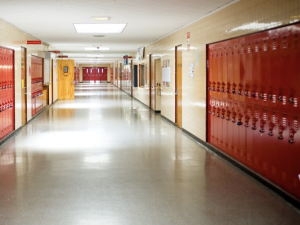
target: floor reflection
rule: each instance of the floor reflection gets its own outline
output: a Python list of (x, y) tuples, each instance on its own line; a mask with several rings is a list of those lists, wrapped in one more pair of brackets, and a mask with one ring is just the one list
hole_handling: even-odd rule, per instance
[(145, 106), (110, 84), (101, 84), (81, 84), (76, 87), (76, 99), (69, 101), (58, 101), (31, 122), (0, 148), (0, 224), (60, 225), (92, 225), (96, 224), (123, 225), (147, 224), (151, 225), (184, 224), (300, 224), (299, 213), (265, 187), (225, 161), (205, 150), (194, 140), (150, 110)]

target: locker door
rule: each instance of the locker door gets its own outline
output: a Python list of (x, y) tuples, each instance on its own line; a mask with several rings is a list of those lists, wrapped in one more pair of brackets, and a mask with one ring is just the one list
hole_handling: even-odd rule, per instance
[(3, 85), (4, 80), (3, 67), (3, 48), (0, 48), (0, 139), (4, 138), (3, 137), (3, 133), (4, 125), (3, 127), (4, 121), (3, 116), (4, 118), (3, 105), (4, 92)]
[(215, 99), (214, 97), (211, 97), (211, 118), (210, 116), (211, 120), (211, 143), (215, 146), (217, 145), (216, 136), (216, 122), (215, 118), (216, 114)]
[(291, 167), (292, 165), (291, 172), (291, 176), (292, 180), (291, 191), (296, 197), (300, 198), (300, 176), (299, 178), (300, 172), (300, 166), (299, 162), (300, 154), (299, 148), (300, 150), (300, 140), (299, 123), (299, 119), (298, 115), (293, 115), (290, 119), (290, 124), (289, 139), (290, 147), (292, 155), (291, 160)]
[(228, 154), (234, 157), (234, 134), (235, 124), (231, 121), (235, 119), (233, 111), (234, 106), (233, 101), (234, 100), (229, 100), (231, 99), (227, 100), (228, 106), (228, 108), (226, 114), (227, 128), (228, 128), (227, 132), (228, 134), (227, 138), (228, 142)]
[(238, 88), (237, 92), (238, 96), (238, 100), (242, 102), (245, 102), (246, 98), (245, 94), (246, 76), (246, 49), (245, 38), (240, 38), (239, 53), (239, 64), (240, 62), (239, 70), (240, 68), (239, 75), (239, 79), (240, 81), (237, 88)]
[(251, 94), (253, 83), (252, 77), (253, 71), (253, 53), (252, 44), (250, 40), (250, 38), (246, 38), (246, 42), (245, 46), (246, 50), (245, 57), (246, 58), (245, 65), (245, 82), (244, 95), (246, 98), (246, 102), (252, 103), (252, 98)]
[(107, 81), (107, 67), (103, 68), (103, 80), (106, 81)]
[(233, 134), (232, 132), (233, 148), (233, 156), (235, 159), (239, 159), (239, 132), (240, 130), (238, 126), (237, 126), (239, 106), (239, 102), (237, 101), (233, 101), (232, 119), (232, 121), (231, 119)]
[(221, 98), (223, 96), (222, 87), (223, 79), (223, 75), (222, 62), (223, 64), (222, 57), (222, 47), (220, 46), (218, 46), (217, 51), (217, 60), (216, 58), (217, 65), (216, 72), (217, 70), (216, 91), (217, 91), (216, 94), (218, 98)]
[(228, 123), (226, 119), (226, 113), (228, 109), (227, 99), (223, 99), (221, 112), (221, 117), (220, 117), (222, 121), (221, 120), (222, 124), (222, 130), (223, 148), (222, 148), (228, 155)]
[(271, 75), (270, 70), (271, 66), (270, 45), (271, 40), (267, 37), (263, 37), (260, 42), (260, 50), (261, 48), (260, 55), (260, 75), (262, 76), (260, 80), (259, 89), (259, 100), (262, 107), (268, 107), (269, 103), (269, 101), (268, 97), (270, 93), (270, 85)]
[(212, 123), (212, 115), (213, 105), (211, 96), (208, 96), (208, 101), (207, 114), (208, 122), (207, 126), (208, 126), (207, 134), (207, 138), (208, 142), (212, 144), (213, 143), (213, 139), (212, 132), (213, 134)]
[(253, 119), (254, 118), (252, 105), (250, 104), (246, 104), (245, 109), (246, 110), (245, 114), (245, 120), (244, 127), (246, 131), (246, 141), (247, 145), (246, 152), (246, 159), (245, 163), (249, 168), (253, 168), (254, 160), (253, 152), (254, 150), (254, 133), (252, 129)]
[(223, 98), (226, 99), (228, 98), (228, 93), (227, 89), (228, 77), (227, 79), (228, 74), (227, 65), (228, 65), (227, 58), (227, 49), (226, 45), (222, 47), (222, 57), (221, 61), (222, 59), (221, 65), (222, 63), (222, 78), (221, 91), (223, 94)]
[(237, 129), (238, 131), (238, 145), (239, 161), (241, 161), (244, 165), (246, 162), (246, 156), (247, 152), (246, 148), (247, 140), (247, 135), (246, 131), (247, 131), (246, 127), (244, 127), (244, 119), (246, 115), (246, 106), (244, 102), (239, 102), (238, 105), (237, 125), (236, 131)]
[(253, 48), (252, 61), (253, 65), (252, 63), (253, 68), (252, 79), (251, 95), (253, 100), (252, 102), (255, 104), (260, 104), (257, 102), (259, 98), (260, 80), (261, 76), (260, 71), (260, 63), (261, 65), (260, 56), (260, 39), (257, 39), (252, 42)]
[(261, 138), (259, 130), (260, 114), (260, 110), (259, 105), (254, 105), (252, 108), (252, 127), (251, 127), (253, 134), (253, 147), (252, 151), (253, 161), (253, 169), (258, 172), (261, 173), (262, 173), (261, 151)]
[(95, 70), (97, 70), (97, 76), (98, 74), (97, 79), (97, 80), (101, 82), (102, 76), (101, 71), (101, 67), (99, 67)]
[(280, 112), (278, 112), (278, 125), (276, 130), (275, 131), (275, 136), (273, 144), (275, 150), (277, 154), (276, 153), (278, 165), (278, 182), (281, 187), (286, 188), (289, 186), (287, 184), (288, 180), (287, 175), (288, 167), (287, 169), (287, 164), (291, 164), (284, 161), (288, 158), (286, 158), (288, 151), (287, 147), (289, 148), (290, 146), (288, 142), (288, 137), (289, 133), (287, 123), (287, 114)]
[(276, 147), (278, 140), (278, 135), (277, 137), (278, 127), (278, 115), (279, 114), (274, 111), (270, 113), (270, 119), (268, 127), (268, 133), (270, 149), (269, 159), (270, 171), (269, 179), (274, 182), (274, 183), (279, 185), (281, 183), (281, 179), (279, 170), (280, 160), (280, 149)]
[(292, 77), (291, 76), (293, 75), (291, 62), (291, 49), (289, 45), (290, 43), (290, 34), (285, 31), (287, 30), (283, 30), (280, 35), (279, 38), (279, 46), (280, 58), (276, 60), (280, 61), (279, 62), (279, 72), (281, 76), (279, 81), (280, 83), (278, 102), (279, 104), (280, 110), (284, 111), (289, 109), (289, 98), (292, 96), (291, 91), (291, 81)]
[(240, 100), (239, 99), (238, 91), (240, 87), (241, 83), (240, 82), (240, 56), (239, 52), (240, 48), (240, 44), (236, 43), (233, 46), (233, 80), (232, 89), (233, 99), (236, 101)]
[(220, 118), (221, 110), (221, 103), (219, 98), (216, 98), (215, 103), (215, 115), (214, 119), (215, 121), (214, 125), (215, 125), (214, 129), (215, 133), (215, 143), (217, 147), (222, 149), (222, 145), (223, 141), (221, 137), (222, 137), (222, 122)]
[(211, 82), (211, 96), (215, 97), (218, 95), (216, 94), (217, 88), (218, 71), (217, 68), (217, 49), (212, 49), (212, 55), (210, 68), (211, 74), (210, 72)]
[(261, 106), (260, 111), (259, 131), (260, 135), (260, 143), (259, 157), (261, 161), (262, 165), (261, 166), (261, 170), (263, 175), (268, 178), (269, 177), (271, 172), (270, 167), (269, 151), (270, 151), (269, 141), (267, 129), (268, 127), (268, 123), (270, 119), (270, 113), (267, 108), (262, 108)]
[[(227, 45), (227, 85), (226, 83), (228, 95), (228, 99), (233, 99), (233, 93), (235, 89), (235, 87), (233, 85), (234, 81), (233, 62), (233, 47), (231, 45)], [(229, 44), (231, 44), (230, 41)]]
[[(291, 54), (291, 71), (290, 69), (291, 75), (291, 95), (289, 100), (290, 110), (291, 112), (300, 114), (299, 100), (300, 94), (299, 95), (300, 89), (299, 91), (300, 83), (300, 75), (299, 77), (300, 71), (299, 63), (300, 53), (299, 45), (300, 43), (300, 31), (294, 31), (291, 35), (293, 36), (289, 39), (292, 41), (290, 54)], [(300, 28), (299, 24), (298, 26), (294, 26)]]

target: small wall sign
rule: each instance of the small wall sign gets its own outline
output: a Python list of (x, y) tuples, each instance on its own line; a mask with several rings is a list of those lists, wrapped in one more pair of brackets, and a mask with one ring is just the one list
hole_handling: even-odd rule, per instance
[(64, 66), (63, 69), (64, 73), (68, 73), (68, 66)]

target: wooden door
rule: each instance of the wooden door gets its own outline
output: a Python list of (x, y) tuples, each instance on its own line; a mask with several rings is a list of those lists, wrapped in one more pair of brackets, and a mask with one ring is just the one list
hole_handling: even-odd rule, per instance
[(182, 49), (181, 45), (175, 47), (175, 123), (178, 127), (182, 128)]
[(21, 89), (22, 113), (22, 125), (25, 125), (27, 122), (27, 73), (26, 68), (27, 68), (26, 64), (27, 60), (26, 61), (27, 52), (26, 48), (22, 47), (21, 50)]
[(161, 84), (162, 74), (161, 59), (155, 59), (154, 62), (154, 75), (155, 81), (154, 86), (155, 84), (155, 110), (156, 112), (160, 112), (161, 110)]
[(150, 89), (150, 105), (151, 109), (155, 111), (157, 109), (155, 108), (156, 102), (156, 86), (155, 69), (155, 62), (151, 59), (153, 59), (152, 55), (150, 55), (149, 60), (149, 69), (150, 75), (149, 73), (150, 80), (149, 85), (150, 83), (149, 91)]
[(58, 99), (61, 100), (73, 100), (74, 98), (74, 87), (75, 83), (74, 80), (74, 60), (57, 60), (58, 74)]
[(154, 97), (152, 93), (153, 89), (153, 85), (154, 86), (153, 82), (155, 82), (155, 79), (153, 78), (152, 61), (152, 56), (150, 53), (149, 58), (149, 108), (154, 110), (153, 103), (155, 104), (155, 94)]

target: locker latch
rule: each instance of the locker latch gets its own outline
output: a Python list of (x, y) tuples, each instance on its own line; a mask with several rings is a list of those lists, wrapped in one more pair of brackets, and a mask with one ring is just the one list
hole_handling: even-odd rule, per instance
[(283, 140), (284, 139), (283, 134), (283, 132), (285, 128), (284, 126), (280, 125), (279, 128), (279, 134), (278, 138), (279, 140)]
[(242, 95), (242, 89), (243, 85), (241, 84), (239, 84), (238, 95)]
[(221, 92), (225, 93), (225, 85), (226, 85), (223, 81), (222, 86)]
[(264, 127), (266, 123), (264, 120), (261, 120), (260, 130), (259, 131), (260, 133), (264, 133), (265, 132)]
[(212, 91), (215, 91), (215, 84), (217, 83), (213, 82), (212, 89)]
[(293, 97), (290, 97), (289, 99), (289, 103), (293, 104), (291, 103), (295, 102), (293, 101)]
[(220, 92), (220, 82), (217, 82), (217, 92)]
[(256, 126), (257, 118), (254, 117), (253, 120), (252, 126), (252, 130), (256, 130), (257, 129)]
[(237, 114), (234, 112), (233, 111), (232, 122), (233, 123), (237, 122), (236, 121), (235, 118)]
[(272, 100), (273, 98), (273, 96), (270, 92), (269, 97), (269, 99)]
[(215, 115), (215, 107), (213, 107), (212, 114), (214, 117)]
[(230, 120), (230, 116), (231, 112), (228, 110), (227, 109), (227, 113), (226, 120), (229, 121)]
[(221, 118), (224, 119), (225, 117), (225, 109), (222, 109), (222, 113)]
[(278, 101), (281, 102), (282, 100), (282, 95), (279, 95), (278, 97)]
[(228, 81), (227, 86), (226, 92), (229, 93), (230, 93), (230, 87), (231, 85)]
[(217, 108), (217, 112), (216, 116), (219, 117), (220, 117), (220, 108)]
[(237, 125), (239, 126), (243, 125), (242, 120), (242, 114), (239, 114)]
[(260, 99), (263, 99), (264, 97), (264, 95), (262, 91), (260, 94)]
[(245, 122), (244, 126), (247, 127), (249, 127), (249, 122), (250, 118), (247, 114), (247, 116), (245, 116)]
[(235, 89), (237, 85), (234, 83), (233, 82), (232, 94), (235, 94), (236, 93)]
[(289, 143), (292, 143), (290, 144), (294, 143), (294, 136), (296, 132), (292, 127), (290, 130), (289, 139)]
[(273, 136), (274, 135), (273, 130), (273, 129), (275, 126), (275, 124), (271, 122), (269, 124), (269, 131), (268, 135), (271, 136)]

